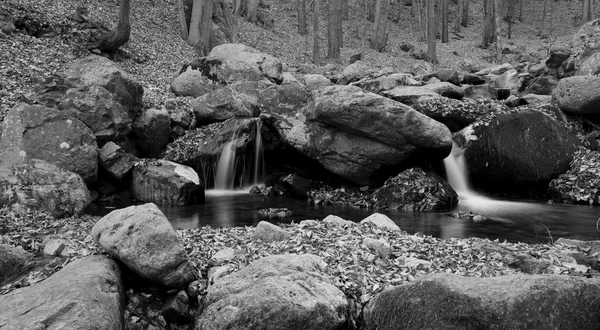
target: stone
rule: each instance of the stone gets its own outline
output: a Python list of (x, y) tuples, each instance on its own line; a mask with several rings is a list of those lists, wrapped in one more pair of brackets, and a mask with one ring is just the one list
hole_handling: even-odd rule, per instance
[(399, 86), (420, 86), (424, 84), (412, 75), (407, 73), (393, 73), (391, 74), (386, 74), (380, 75), (376, 77), (368, 76), (358, 81), (351, 83), (352, 86), (356, 86), (361, 88), (366, 91), (376, 93), (380, 93), (384, 91), (387, 91)]
[(304, 178), (297, 174), (290, 174), (279, 179), (286, 192), (293, 196), (297, 198), (306, 199), (313, 186), (312, 181)]
[(332, 85), (332, 82), (326, 77), (322, 75), (318, 74), (307, 74), (303, 76), (304, 83), (307, 88), (312, 91), (315, 90), (319, 89), (319, 88)]
[(267, 243), (273, 242), (277, 242), (287, 240), (291, 235), (290, 233), (278, 226), (268, 222), (264, 221), (260, 221), (256, 227), (253, 236), (254, 240), (261, 240)]
[(447, 82), (440, 82), (429, 83), (421, 87), (430, 90), (442, 96), (449, 98), (461, 100), (464, 96), (464, 92), (462, 88), (454, 84)]
[(600, 77), (594, 76), (574, 76), (561, 79), (552, 93), (553, 100), (557, 103), (560, 109), (565, 112), (578, 115), (593, 115), (600, 114)]
[(251, 47), (241, 44), (223, 44), (213, 48), (210, 52), (208, 56), (209, 59), (217, 59), (222, 61), (233, 60), (240, 61), (249, 65), (254, 66), (268, 78), (275, 82), (281, 82), (283, 73), (282, 70), (282, 64), (280, 60), (273, 56), (259, 51)]
[(175, 126), (179, 126), (186, 129), (194, 128), (195, 124), (195, 120), (193, 110), (187, 106), (187, 103), (182, 101), (181, 99), (174, 98), (165, 100), (165, 108), (169, 114), (171, 123), (171, 127)]
[(45, 243), (43, 251), (44, 255), (51, 256), (59, 256), (68, 245), (68, 241), (64, 239), (50, 239), (49, 241)]
[(545, 64), (546, 63), (537, 63), (539, 64), (532, 65), (532, 66), (528, 68), (528, 72), (531, 77), (537, 77), (541, 75), (546, 72), (548, 68)]
[(124, 295), (123, 285), (120, 277), (121, 273), (117, 264), (108, 257), (99, 255), (81, 258), (72, 262), (45, 280), (28, 287), (21, 288), (0, 296), (0, 326), (6, 329), (123, 329)]
[(221, 265), (226, 263), (230, 261), (234, 258), (235, 252), (232, 248), (231, 248), (226, 247), (226, 248), (221, 249), (211, 256), (209, 263), (212, 265)]
[(462, 84), (475, 85), (481, 85), (486, 83), (486, 80), (479, 76), (474, 74), (471, 74), (467, 73), (466, 75), (465, 73), (460, 83)]
[(95, 182), (97, 175), (97, 161), (98, 153), (96, 139), (93, 132), (79, 120), (63, 112), (40, 105), (29, 105), (21, 103), (10, 109), (0, 126), (0, 165), (6, 167), (25, 163), (33, 158), (44, 160), (66, 170), (79, 174), (88, 184)]
[(571, 54), (569, 50), (563, 49), (551, 49), (549, 54), (549, 58), (545, 61), (545, 64), (548, 68), (553, 69), (558, 69), (561, 65)]
[(467, 127), (455, 135), (455, 140), (460, 147), (464, 149), (465, 160), (468, 165), (470, 178), (474, 186), (482, 190), (497, 193), (504, 193), (519, 196), (535, 196), (545, 192), (550, 180), (569, 169), (569, 165), (579, 144), (576, 138), (561, 124), (551, 116), (534, 108), (526, 110), (508, 113), (502, 113), (485, 118)]
[(496, 90), (492, 87), (488, 85), (475, 85), (471, 86), (464, 86), (464, 97), (474, 99), (480, 99), (495, 100), (497, 99)]
[(166, 299), (168, 300), (162, 305), (161, 313), (167, 322), (173, 323), (180, 324), (189, 322), (190, 315), (189, 310), (189, 298), (185, 290), (179, 290), (176, 294)]
[(237, 272), (227, 275), (208, 288), (204, 311), (197, 316), (195, 329), (264, 329), (277, 330), (298, 329), (313, 330), (340, 329), (345, 324), (348, 305), (347, 298), (324, 273), (326, 265), (320, 257), (309, 255), (274, 255), (262, 258)]
[(69, 65), (65, 73), (66, 78), (80, 79), (86, 85), (98, 85), (105, 88), (114, 95), (115, 99), (119, 102), (126, 108), (130, 118), (134, 119), (141, 108), (143, 93), (143, 88), (141, 84), (136, 81), (126, 72), (113, 62), (103, 56), (92, 55), (87, 57), (79, 59)]
[(173, 93), (178, 96), (184, 96), (199, 97), (211, 92), (219, 87), (221, 85), (216, 83), (205, 75), (206, 73), (191, 65), (186, 65), (172, 81), (170, 87)]
[(413, 105), (422, 99), (437, 98), (442, 97), (438, 93), (433, 90), (426, 87), (416, 86), (400, 86), (384, 92), (381, 94), (386, 97), (404, 104), (409, 106)]
[(326, 216), (322, 221), (322, 223), (329, 227), (330, 226), (343, 226), (341, 227), (355, 225), (356, 223), (344, 219), (338, 216), (329, 214), (331, 215)]
[(383, 259), (387, 259), (392, 252), (391, 246), (388, 242), (383, 239), (376, 239), (368, 237), (363, 239), (362, 243), (365, 247), (373, 252), (378, 256)]
[(308, 220), (304, 220), (300, 221), (299, 225), (302, 226), (310, 227), (314, 227), (319, 225), (319, 221), (311, 219), (306, 219)]
[(82, 213), (84, 209), (91, 201), (90, 193), (82, 178), (78, 175), (41, 160), (33, 159), (24, 164), (10, 167), (0, 167), (0, 207), (11, 206), (18, 211), (23, 207), (47, 212), (58, 218), (66, 217)]
[(200, 180), (198, 174), (190, 167), (169, 161), (160, 159), (161, 160), (144, 160), (137, 163), (133, 168), (132, 177), (131, 192), (136, 199), (145, 202), (150, 202), (160, 204), (168, 204), (187, 205), (200, 203), (204, 201), (204, 185)]
[(344, 68), (341, 78), (337, 82), (338, 85), (346, 85), (359, 80), (376, 71), (368, 65), (362, 61), (357, 61)]
[(409, 284), (389, 288), (370, 301), (363, 311), (364, 329), (398, 329), (402, 328), (425, 329), (475, 328), (483, 326), (487, 328), (500, 329), (551, 329), (594, 328), (600, 316), (598, 310), (600, 306), (597, 297), (600, 292), (600, 280), (594, 278), (590, 279), (568, 276), (546, 275), (512, 275), (484, 278), (467, 277), (450, 274), (441, 273), (427, 276)]
[(234, 266), (230, 264), (226, 264), (228, 265), (218, 266), (214, 266), (209, 269), (207, 276), (210, 284), (214, 284), (215, 283), (225, 276), (235, 271), (236, 270)]
[(24, 273), (35, 265), (34, 255), (26, 251), (19, 247), (15, 247), (5, 244), (0, 244), (0, 269), (2, 270), (0, 273), (0, 287), (7, 283), (15, 277)]
[(257, 108), (247, 106), (244, 103), (240, 94), (229, 87), (222, 87), (196, 98), (192, 102), (192, 107), (195, 117), (198, 122), (207, 122), (222, 121), (234, 117), (250, 117), (257, 116), (258, 114)]
[(369, 224), (375, 227), (391, 231), (400, 231), (400, 228), (390, 218), (383, 214), (379, 213), (374, 213), (360, 221), (360, 224)]
[(430, 172), (426, 172), (419, 168), (412, 168), (402, 172), (386, 181), (383, 186), (377, 189), (372, 196), (375, 201), (376, 199), (375, 208), (385, 210), (396, 210), (417, 212), (439, 211), (448, 210), (454, 207), (458, 204), (458, 195), (448, 183), (436, 174)]
[(483, 69), (475, 73), (475, 75), (483, 76), (486, 75), (490, 74), (495, 75), (500, 75), (509, 70), (513, 69), (513, 68), (512, 64), (508, 63), (505, 63), (498, 65), (489, 68)]
[(505, 109), (506, 107), (500, 103), (488, 100), (475, 100), (468, 98), (462, 100), (458, 100), (446, 98), (437, 98), (433, 99), (425, 99), (412, 106), (414, 109), (441, 123), (445, 124), (449, 128), (451, 132), (456, 132), (473, 123), (482, 116)]
[(423, 76), (423, 80), (427, 81), (431, 79), (432, 78), (436, 78), (440, 80), (442, 82), (449, 82), (457, 86), (460, 82), (460, 78), (459, 74), (456, 70), (452, 69), (441, 69), (439, 70), (434, 72)]
[(541, 76), (533, 79), (528, 83), (525, 89), (524, 93), (543, 95), (552, 95), (553, 90), (554, 90), (558, 83), (557, 79), (550, 76)]
[(516, 69), (512, 69), (505, 72), (498, 76), (495, 80), (495, 88), (507, 89), (517, 91), (520, 86), (520, 78)]
[(157, 158), (160, 153), (165, 149), (169, 141), (170, 131), (170, 114), (164, 109), (159, 109), (151, 108), (146, 110), (137, 117), (133, 123), (133, 132), (136, 138), (136, 145), (142, 156), (150, 158)]
[(587, 251), (588, 254), (593, 255), (600, 253), (600, 240), (586, 241), (576, 240), (572, 239), (560, 238), (554, 243), (557, 244), (562, 244), (570, 246), (574, 246), (579, 248), (585, 251)]
[(138, 158), (128, 153), (119, 146), (112, 142), (108, 142), (99, 150), (99, 164), (113, 176), (118, 179), (123, 178), (133, 167), (138, 160)]
[(551, 95), (542, 95), (530, 93), (527, 94), (523, 95), (522, 98), (523, 99), (528, 103), (526, 104), (533, 104), (540, 103), (542, 104), (549, 103), (553, 100)]
[(127, 267), (143, 277), (166, 287), (177, 288), (185, 286), (196, 278), (195, 270), (189, 261), (177, 234), (168, 220), (155, 204), (149, 203), (115, 210), (100, 219), (94, 226), (91, 234), (95, 242), (111, 256), (123, 262)]
[(600, 52), (596, 52), (585, 59), (581, 64), (575, 73), (575, 76), (594, 76), (600, 73)]

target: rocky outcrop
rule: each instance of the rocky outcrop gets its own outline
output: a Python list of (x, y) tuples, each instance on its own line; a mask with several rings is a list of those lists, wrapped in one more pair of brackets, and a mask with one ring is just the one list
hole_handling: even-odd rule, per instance
[(114, 177), (121, 180), (133, 167), (138, 160), (136, 157), (128, 153), (116, 144), (112, 142), (108, 142), (99, 150), (99, 164), (109, 173)]
[[(192, 106), (195, 117), (198, 122), (209, 122), (222, 121), (234, 117), (250, 117), (257, 116), (258, 112), (256, 106), (244, 101), (244, 94), (239, 93), (230, 87), (228, 86), (216, 89), (211, 92), (198, 97), (192, 101)], [(258, 95), (258, 84), (256, 84), (256, 92)]]
[(385, 215), (380, 213), (373, 213), (373, 214), (364, 219), (359, 222), (362, 224), (369, 224), (373, 226), (381, 229), (385, 229), (391, 231), (400, 231), (400, 227), (394, 223), (395, 222)]
[(20, 248), (5, 244), (0, 244), (0, 269), (2, 270), (0, 273), (0, 286), (2, 286), (9, 281), (15, 276), (21, 274), (35, 265), (34, 256), (30, 253)]
[(580, 115), (589, 115), (600, 114), (600, 77), (592, 76), (575, 76), (561, 79), (552, 93), (553, 99), (557, 102), (560, 109), (565, 112)]
[(155, 204), (150, 203), (138, 206), (133, 206), (113, 211), (98, 221), (92, 229), (92, 237), (108, 254), (124, 263), (129, 268), (143, 277), (161, 285), (169, 287), (181, 287), (193, 281), (196, 277), (194, 269), (190, 263), (175, 231), (168, 220)]
[(146, 160), (138, 162), (134, 167), (132, 177), (131, 191), (134, 197), (140, 201), (161, 204), (171, 204), (186, 205), (199, 203), (204, 201), (204, 187), (197, 173), (190, 167), (165, 160), (160, 159), (158, 160)]
[(5, 167), (24, 163), (33, 158), (44, 160), (66, 170), (79, 174), (88, 184), (95, 182), (97, 175), (97, 161), (98, 153), (95, 135), (86, 125), (76, 118), (70, 117), (67, 113), (39, 105), (29, 105), (20, 103), (9, 111), (1, 125), (0, 148), (0, 164)]
[(169, 141), (170, 133), (170, 116), (167, 110), (151, 108), (146, 110), (136, 118), (133, 124), (133, 132), (135, 136), (135, 142), (142, 156), (150, 158), (156, 158), (166, 147)]
[(387, 289), (370, 301), (363, 311), (364, 321), (363, 329), (398, 329), (402, 328), (421, 329), (475, 328), (482, 327), (504, 329), (548, 329), (595, 328), (600, 315), (598, 311), (600, 307), (597, 297), (600, 292), (600, 280), (550, 275), (513, 275), (485, 278), (473, 278), (441, 273), (428, 276), (412, 283)]
[(413, 168), (404, 171), (394, 177), (387, 180), (382, 187), (378, 188), (373, 194), (373, 198), (375, 202), (375, 208), (382, 209), (410, 211), (436, 211), (447, 210), (455, 206), (458, 202), (458, 196), (449, 184), (436, 174), (425, 172), (419, 168)]
[(457, 100), (446, 98), (436, 98), (432, 99), (425, 99), (412, 106), (414, 109), (426, 115), (431, 118), (444, 124), (449, 128), (451, 132), (456, 132), (473, 123), (478, 119), (486, 115), (503, 110), (506, 110), (506, 106), (501, 103), (489, 100), (477, 100), (469, 99)]
[(91, 201), (90, 193), (80, 176), (43, 161), (34, 159), (23, 164), (10, 167), (0, 167), (0, 206), (11, 206), (16, 210), (29, 208), (46, 211), (56, 217), (64, 217), (82, 213), (84, 209)]
[(241, 328), (287, 329), (339, 329), (345, 324), (348, 305), (347, 298), (331, 281), (323, 272), (326, 265), (321, 258), (313, 255), (275, 255), (260, 259), (239, 271), (221, 278), (208, 288), (204, 311), (197, 317), (195, 329), (226, 329)]
[(364, 62), (359, 60), (345, 67), (341, 74), (341, 77), (337, 80), (337, 84), (342, 85), (346, 85), (359, 80), (376, 71)]
[(258, 69), (258, 71), (263, 73), (266, 77), (275, 82), (280, 82), (282, 79), (282, 64), (279, 59), (269, 54), (263, 53), (251, 47), (241, 44), (223, 44), (213, 48), (208, 55), (209, 58), (216, 59), (223, 61), (231, 60), (240, 61)]
[(104, 256), (91, 256), (74, 261), (42, 282), (0, 296), (0, 327), (8, 329), (123, 329), (124, 292), (119, 268), (115, 262)]
[(570, 169), (550, 182), (548, 191), (553, 201), (563, 203), (583, 204), (592, 205), (600, 205), (600, 173), (598, 173), (597, 168), (600, 163), (600, 152), (582, 148), (575, 153)]
[(503, 193), (520, 196), (537, 195), (544, 193), (550, 180), (567, 170), (579, 143), (575, 137), (561, 124), (554, 118), (540, 111), (529, 109), (493, 115), (482, 119), (476, 123), (467, 127), (457, 134), (454, 139), (464, 150), (464, 155), (470, 175), (471, 180), (475, 186), (483, 190), (495, 193)]
[(384, 91), (390, 90), (399, 86), (420, 86), (424, 84), (412, 75), (407, 73), (399, 73), (383, 74), (379, 73), (381, 74), (376, 74), (367, 76), (362, 79), (351, 84), (351, 85), (359, 87), (366, 91), (376, 93), (380, 93)]

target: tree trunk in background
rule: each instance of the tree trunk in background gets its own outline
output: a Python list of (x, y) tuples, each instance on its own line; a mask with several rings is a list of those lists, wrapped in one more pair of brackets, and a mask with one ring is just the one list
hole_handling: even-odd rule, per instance
[(118, 49), (129, 41), (131, 30), (130, 17), (130, 0), (121, 0), (120, 5), (118, 21), (118, 24), (115, 30), (108, 34), (103, 36), (98, 42), (88, 45), (86, 49), (91, 50), (96, 49), (106, 53), (113, 59), (115, 59)]
[(347, 3), (351, 0), (341, 0), (342, 19), (343, 21), (347, 21), (349, 18), (349, 3)]
[(518, 18), (519, 22), (523, 22), (523, 0), (519, 0), (519, 14)]
[(427, 41), (428, 45), (427, 56), (427, 61), (433, 64), (437, 64), (438, 62), (436, 52), (436, 29), (435, 6), (435, 0), (425, 0), (427, 7), (427, 20), (428, 26)]
[[(307, 26), (307, 21), (306, 4), (306, 0), (296, 0), (297, 1), (297, 5), (298, 27), (298, 33), (301, 35), (307, 35), (308, 31)], [(236, 0), (239, 1), (241, 0)]]
[(504, 0), (492, 0), (494, 7), (495, 33), (494, 31), (496, 45), (496, 59), (497, 63), (502, 63), (502, 44), (501, 35), (502, 1)]
[[(402, 5), (401, 1), (397, 1), (397, 8), (395, 8), (395, 9), (392, 16), (393, 16), (393, 21), (394, 23), (398, 23), (400, 19), (403, 5)], [(390, 7), (392, 7), (391, 5)]]
[(546, 18), (547, 14), (548, 4), (548, 0), (544, 0), (543, 4), (543, 8), (541, 26), (539, 32), (538, 30), (538, 35), (540, 36), (544, 36), (544, 31)]
[(590, 21), (590, 4), (591, 0), (583, 0), (582, 3), (582, 19), (584, 23)]
[(469, 4), (470, 0), (464, 0), (463, 4), (464, 4), (462, 15), (462, 23), (461, 23), (463, 27), (468, 27), (469, 8)]
[(442, 23), (442, 43), (448, 43), (449, 39), (449, 35), (448, 18), (448, 0), (441, 0)]
[(484, 0), (484, 27), (482, 37), (482, 48), (487, 48), (490, 43), (494, 42), (495, 26), (494, 8), (495, 6), (493, 0)]
[(319, 0), (314, 0), (313, 21), (313, 62), (316, 66), (320, 66), (320, 56), (319, 33), (319, 5)]
[(342, 23), (341, 2), (343, 0), (327, 0), (328, 18), (328, 58), (336, 60), (340, 58), (340, 51), (342, 39), (341, 35), (342, 31), (341, 27)]
[(417, 15), (418, 11), (416, 7), (418, 3), (418, 0), (411, 0), (411, 14), (414, 18)]
[(428, 27), (427, 18), (427, 6), (426, 1), (429, 1), (427, 0), (418, 0), (416, 1), (419, 21), (420, 35), (419, 33), (419, 41), (424, 42), (427, 40), (427, 31)]
[(461, 27), (461, 21), (463, 6), (463, 1), (465, 0), (457, 0), (456, 11), (456, 19), (454, 28), (455, 32), (460, 32), (461, 30), (460, 25)]
[(513, 0), (508, 0), (508, 8), (506, 18), (508, 26), (508, 32), (507, 39), (511, 39), (512, 37), (512, 28), (514, 21), (513, 22), (513, 17), (514, 5)]
[(259, 0), (248, 0), (247, 7), (247, 18), (249, 22), (254, 23), (257, 21), (257, 16), (258, 10)]
[(212, 19), (213, 5), (212, 0), (202, 0), (201, 19), (199, 29), (200, 27), (200, 35), (199, 42), (195, 45), (196, 53), (200, 56), (205, 56), (209, 54), (210, 48), (210, 38), (212, 26)]
[(594, 6), (594, 0), (588, 0), (589, 2), (589, 21), (595, 20), (594, 19), (595, 15)]
[(360, 55), (361, 53), (361, 60), (365, 60), (365, 53), (367, 37), (367, 33), (369, 25), (368, 14), (369, 8), (368, 10), (369, 4), (369, 0), (364, 0), (364, 5), (365, 11), (363, 17), (364, 21), (363, 28), (362, 41), (361, 50)]
[(202, 13), (202, 0), (194, 0), (193, 2), (192, 13), (189, 32), (187, 43), (194, 47), (199, 41), (200, 39), (200, 24)]
[(233, 24), (232, 39), (232, 43), (237, 43), (238, 33), (239, 28), (238, 25), (238, 18), (240, 10), (242, 0), (234, 0), (234, 6), (232, 15), (233, 17)]
[(182, 40), (187, 40), (188, 38), (188, 25), (186, 19), (185, 13), (184, 0), (179, 0), (178, 3), (178, 14), (180, 29), (180, 36)]
[(382, 0), (376, 0), (375, 6), (375, 10), (374, 19), (371, 37), (370, 42), (371, 40), (371, 48), (376, 49), (378, 48), (378, 36), (380, 27), (381, 15)]

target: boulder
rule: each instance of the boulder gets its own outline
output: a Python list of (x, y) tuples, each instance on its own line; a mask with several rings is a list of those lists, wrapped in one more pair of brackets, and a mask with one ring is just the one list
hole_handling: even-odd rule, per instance
[(585, 59), (581, 64), (575, 73), (575, 76), (594, 76), (600, 73), (600, 53), (596, 52)]
[(123, 178), (133, 167), (138, 160), (138, 158), (128, 153), (119, 146), (112, 142), (108, 142), (99, 150), (99, 164), (113, 176), (118, 179)]
[(183, 205), (196, 204), (204, 201), (204, 187), (197, 173), (190, 167), (166, 160), (159, 159), (157, 160), (146, 160), (138, 162), (134, 167), (132, 177), (131, 191), (134, 197), (140, 201), (161, 204), (172, 204)]
[(486, 83), (486, 80), (479, 76), (474, 74), (464, 74), (464, 75), (460, 83), (462, 84), (473, 85), (481, 85)]
[(548, 68), (553, 69), (558, 69), (561, 65), (571, 54), (570, 50), (564, 49), (551, 49), (548, 58), (545, 62), (545, 64)]
[(142, 104), (143, 88), (141, 84), (137, 82), (127, 73), (116, 64), (105, 57), (94, 55), (79, 59), (69, 65), (65, 73), (66, 78), (80, 79), (86, 85), (98, 85), (105, 88), (114, 95), (115, 99), (119, 102), (126, 108), (130, 118), (134, 119), (140, 109)]
[(507, 89), (517, 91), (520, 86), (520, 78), (518, 73), (516, 69), (512, 69), (505, 72), (498, 76), (495, 80), (495, 88)]
[(346, 85), (359, 80), (376, 71), (368, 65), (362, 61), (357, 61), (344, 68), (341, 76), (336, 83), (339, 85)]
[(513, 68), (512, 64), (508, 63), (504, 63), (499, 65), (498, 65), (484, 69), (481, 70), (475, 73), (476, 75), (483, 76), (491, 74), (494, 75), (500, 75), (509, 70), (513, 69)]
[(0, 287), (7, 283), (15, 277), (22, 274), (35, 265), (34, 256), (28, 252), (19, 247), (15, 247), (5, 244), (0, 244), (0, 269), (2, 270), (0, 273)]
[(441, 69), (439, 70), (434, 72), (423, 76), (423, 80), (427, 81), (434, 77), (438, 79), (439, 81), (444, 82), (449, 82), (453, 84), (458, 85), (460, 82), (460, 78), (459, 74), (456, 70), (452, 69)]
[(151, 108), (146, 110), (136, 118), (133, 124), (133, 132), (135, 136), (136, 144), (142, 156), (150, 158), (156, 158), (166, 147), (169, 141), (170, 131), (170, 117), (168, 111), (164, 109)]
[(378, 256), (383, 259), (387, 259), (392, 251), (391, 245), (387, 241), (383, 239), (376, 239), (368, 237), (363, 239), (362, 244), (363, 245), (374, 254)]
[(553, 201), (563, 203), (567, 203), (593, 205), (600, 205), (600, 174), (597, 170), (598, 164), (600, 164), (600, 152), (590, 150), (585, 148), (581, 148), (575, 154), (568, 170), (551, 181), (548, 188), (548, 192)]
[(171, 123), (171, 127), (175, 126), (179, 126), (185, 129), (189, 129), (194, 128), (196, 124), (193, 111), (192, 110), (188, 103), (184, 101), (180, 98), (172, 98), (166, 100), (164, 105), (169, 114)]
[(395, 222), (385, 215), (380, 213), (374, 213), (360, 221), (360, 224), (368, 224), (381, 229), (385, 229), (391, 231), (400, 231), (400, 227), (394, 223)]
[(242, 95), (229, 87), (221, 87), (211, 92), (198, 97), (192, 101), (192, 106), (195, 117), (198, 122), (207, 122), (222, 121), (234, 117), (251, 117), (259, 115), (257, 109), (243, 103)]
[(184, 66), (178, 75), (172, 80), (170, 87), (173, 93), (178, 96), (184, 96), (199, 97), (211, 92), (222, 85), (210, 79), (207, 72), (201, 69), (202, 67), (195, 65), (193, 61), (192, 64)]
[(438, 82), (426, 84), (422, 88), (430, 90), (442, 96), (449, 98), (461, 100), (464, 96), (464, 92), (463, 89), (451, 83), (441, 81), (443, 82)]
[(419, 211), (423, 212), (430, 211), (439, 211), (451, 209), (458, 204), (458, 195), (446, 181), (434, 173), (426, 172), (419, 168), (411, 168), (387, 180), (382, 187), (378, 188), (373, 194), (376, 209), (383, 209), (407, 211)]
[(105, 256), (98, 255), (81, 258), (70, 263), (62, 269), (43, 281), (28, 287), (22, 288), (0, 296), (0, 327), (7, 329), (123, 329), (124, 291), (119, 268), (115, 262)]
[(529, 104), (535, 104), (542, 103), (546, 104), (551, 102), (552, 100), (552, 96), (550, 95), (542, 95), (530, 93), (522, 96), (522, 99), (526, 101), (528, 105)]
[(460, 100), (445, 98), (436, 98), (432, 99), (423, 99), (412, 107), (419, 112), (424, 114), (431, 118), (444, 124), (449, 128), (451, 132), (456, 132), (473, 123), (482, 116), (502, 110), (507, 108), (501, 103), (489, 100), (475, 100), (467, 98)]
[(394, 73), (390, 74), (386, 74), (380, 75), (376, 77), (368, 76), (358, 81), (351, 83), (351, 85), (359, 87), (366, 91), (376, 93), (380, 93), (384, 91), (390, 90), (396, 87), (401, 86), (420, 86), (424, 84), (420, 81), (416, 80), (413, 75), (406, 73)]
[(471, 329), (483, 327), (493, 329), (577, 329), (595, 328), (600, 317), (600, 303), (597, 298), (600, 293), (600, 280), (595, 278), (587, 279), (578, 277), (551, 275), (512, 275), (484, 278), (465, 277), (452, 274), (439, 273), (431, 275), (408, 284), (389, 288), (370, 301), (363, 311), (364, 323), (362, 329), (398, 329), (402, 328), (421, 329)]
[(319, 89), (319, 88), (332, 85), (332, 84), (331, 80), (324, 76), (319, 74), (306, 74), (303, 78), (305, 86), (311, 91)]
[(22, 164), (33, 158), (44, 160), (64, 169), (78, 174), (89, 184), (95, 182), (97, 175), (97, 159), (98, 155), (96, 139), (93, 132), (79, 120), (70, 116), (66, 113), (39, 105), (29, 105), (21, 103), (10, 109), (0, 127), (0, 165), (7, 166)]
[(464, 86), (464, 97), (473, 99), (496, 100), (497, 98), (496, 90), (492, 87), (488, 85), (475, 85), (471, 86)]
[[(286, 208), (265, 208), (257, 211), (257, 213), (260, 217), (272, 219), (273, 218), (283, 218), (291, 216), (293, 212)], [(270, 188), (265, 188), (265, 191), (261, 192), (265, 195), (269, 196), (273, 196), (272, 192), (268, 190), (274, 188), (272, 187), (268, 187)]]
[(309, 255), (274, 255), (259, 259), (241, 270), (221, 278), (213, 285), (208, 288), (204, 311), (197, 316), (195, 329), (287, 329), (323, 330), (330, 329), (339, 329), (345, 324), (348, 302), (346, 297), (324, 273), (326, 265), (320, 257)]
[(258, 69), (258, 71), (263, 73), (268, 78), (274, 82), (279, 83), (282, 79), (282, 64), (280, 60), (273, 56), (259, 51), (251, 47), (241, 44), (223, 44), (213, 48), (207, 58), (220, 60), (226, 62), (230, 60), (240, 61)]
[(280, 178), (280, 181), (285, 190), (291, 195), (297, 198), (306, 199), (309, 193), (313, 187), (313, 182), (297, 174), (291, 174)]
[(575, 76), (561, 79), (552, 93), (553, 100), (555, 100), (562, 111), (578, 115), (591, 115), (600, 114), (600, 77), (594, 76)]
[(256, 227), (253, 236), (254, 239), (263, 241), (267, 243), (287, 240), (292, 235), (284, 229), (274, 224), (264, 221), (260, 221)]
[(561, 124), (554, 117), (533, 109), (528, 109), (519, 111), (498, 114), (483, 118), (474, 124), (467, 127), (455, 135), (454, 139), (464, 150), (464, 154), (471, 180), (476, 187), (487, 191), (520, 196), (537, 195), (545, 191), (550, 180), (567, 170), (579, 143), (577, 139)]
[(326, 216), (322, 221), (322, 223), (329, 227), (330, 226), (349, 226), (354, 225), (357, 223), (347, 220), (346, 220), (338, 216), (329, 214), (331, 215)]
[(186, 285), (195, 279), (196, 275), (193, 267), (187, 258), (186, 254), (177, 234), (168, 220), (155, 204), (150, 203), (141, 205), (129, 207), (113, 211), (99, 220), (92, 229), (92, 236), (97, 244), (111, 256), (121, 261), (129, 268), (143, 277), (161, 285), (177, 288)]
[(541, 95), (552, 95), (553, 90), (554, 90), (558, 83), (558, 81), (556, 78), (549, 76), (541, 76), (533, 79), (528, 83), (524, 93), (536, 94)]
[(407, 105), (413, 105), (422, 99), (435, 98), (441, 98), (440, 94), (433, 90), (424, 86), (400, 86), (390, 90), (382, 92), (383, 96)]
[(0, 167), (0, 206), (19, 206), (47, 212), (56, 217), (65, 217), (82, 213), (84, 209), (91, 201), (91, 196), (82, 178), (78, 175), (43, 161), (34, 159), (23, 164), (10, 167)]

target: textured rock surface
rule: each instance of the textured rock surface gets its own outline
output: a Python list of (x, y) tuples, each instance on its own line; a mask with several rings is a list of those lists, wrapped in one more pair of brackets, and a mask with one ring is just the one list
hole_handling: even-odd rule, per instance
[(268, 243), (271, 242), (276, 242), (285, 240), (289, 238), (290, 234), (284, 229), (274, 224), (264, 221), (260, 221), (256, 227), (252, 238), (256, 239), (261, 240)]
[(153, 109), (147, 109), (140, 115), (136, 118), (133, 124), (133, 132), (136, 137), (135, 141), (141, 153), (147, 157), (152, 158), (158, 157), (158, 156), (165, 148), (169, 142), (170, 130), (170, 115), (166, 109)]
[(112, 175), (116, 178), (121, 179), (130, 171), (138, 160), (136, 157), (128, 153), (119, 146), (112, 142), (108, 142), (100, 149), (99, 156), (99, 164)]
[(75, 261), (42, 282), (0, 296), (0, 328), (7, 329), (122, 329), (123, 325), (124, 294), (119, 268), (115, 262), (104, 256), (89, 256)]
[(34, 256), (30, 253), (20, 248), (5, 244), (0, 244), (0, 286), (3, 286), (5, 282), (9, 280), (14, 276), (18, 275), (30, 268), (36, 263), (33, 261)]
[(579, 115), (589, 115), (600, 114), (600, 77), (592, 76), (575, 76), (561, 79), (552, 93), (553, 99), (557, 102), (560, 109), (566, 112)]
[(400, 227), (394, 223), (395, 222), (385, 215), (380, 213), (373, 213), (373, 214), (364, 219), (359, 222), (362, 224), (367, 223), (379, 228), (394, 231), (399, 231)]
[(276, 82), (280, 82), (282, 79), (282, 64), (280, 60), (273, 56), (259, 51), (251, 47), (241, 44), (223, 44), (213, 48), (207, 56), (212, 59), (218, 59), (223, 61), (230, 60), (240, 61), (252, 66), (256, 66), (265, 76)]

